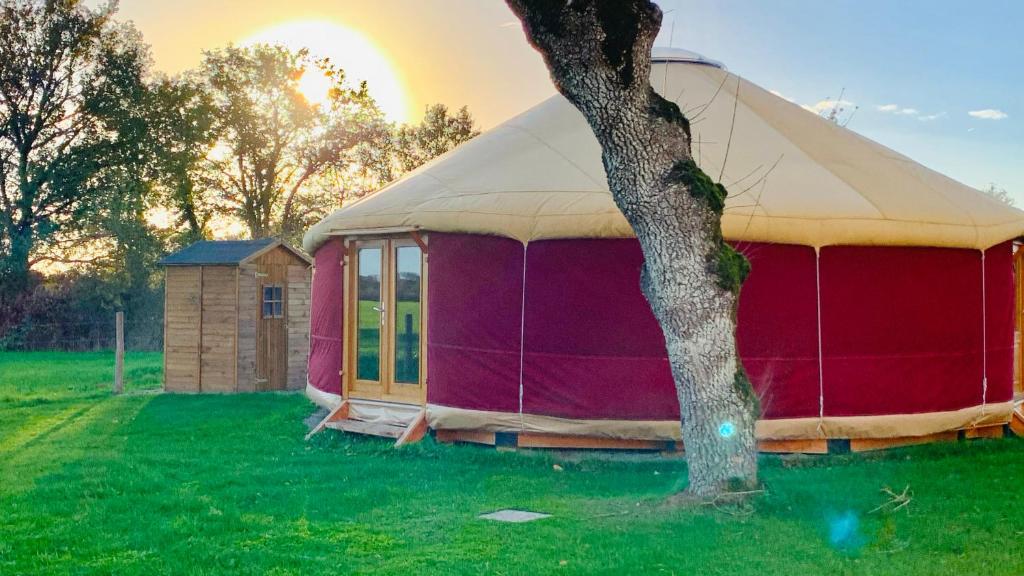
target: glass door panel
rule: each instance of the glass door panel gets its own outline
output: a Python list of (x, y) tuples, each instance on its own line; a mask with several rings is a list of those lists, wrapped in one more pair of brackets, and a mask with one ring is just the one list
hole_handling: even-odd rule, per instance
[(420, 381), (421, 317), (422, 262), (421, 251), (418, 246), (397, 245), (393, 248), (394, 268), (394, 330), (393, 343), (394, 347), (392, 371), (394, 383), (418, 385)]
[(382, 273), (384, 251), (379, 247), (360, 247), (357, 251), (358, 270), (356, 291), (357, 297), (356, 320), (357, 333), (356, 340), (356, 380), (381, 381), (381, 353), (383, 317), (384, 308), (381, 296), (383, 281)]
[(407, 238), (357, 240), (352, 248), (353, 268), (348, 272), (347, 281), (350, 288), (346, 309), (351, 311), (347, 323), (352, 345), (346, 345), (346, 364), (344, 370), (349, 397), (376, 400), (423, 403), (425, 398), (424, 317), (423, 303), (426, 283), (426, 268), (422, 251), (418, 243)]

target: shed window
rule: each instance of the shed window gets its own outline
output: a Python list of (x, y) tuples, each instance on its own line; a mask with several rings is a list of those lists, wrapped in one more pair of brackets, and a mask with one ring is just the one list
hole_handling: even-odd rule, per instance
[(283, 288), (279, 285), (265, 285), (263, 288), (262, 314), (264, 318), (279, 318), (283, 317)]

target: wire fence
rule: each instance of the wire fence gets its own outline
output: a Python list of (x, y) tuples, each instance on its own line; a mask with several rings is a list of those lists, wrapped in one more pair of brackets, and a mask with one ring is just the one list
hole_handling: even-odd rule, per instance
[[(25, 319), (20, 323), (7, 329), (0, 337), (0, 350), (21, 351), (90, 351), (113, 350), (116, 345), (115, 314), (104, 314), (103, 316), (88, 320), (78, 320), (63, 322), (36, 322), (31, 319)], [(154, 317), (133, 319), (126, 316), (124, 324), (125, 338), (125, 349), (135, 351), (158, 351), (162, 349), (163, 343), (162, 318)]]

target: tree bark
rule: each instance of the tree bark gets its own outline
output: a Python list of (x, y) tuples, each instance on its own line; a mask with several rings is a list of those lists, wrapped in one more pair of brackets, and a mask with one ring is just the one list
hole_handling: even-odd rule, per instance
[(31, 266), (30, 257), (33, 246), (32, 230), (26, 227), (14, 225), (7, 228), (9, 247), (8, 253), (0, 255), (0, 298), (4, 295), (12, 296), (26, 290), (30, 284), (30, 270)]
[(699, 169), (691, 157), (689, 123), (677, 106), (655, 93), (650, 84), (651, 49), (661, 24), (662, 11), (649, 0), (506, 0), (523, 24), (529, 41), (543, 55), (556, 88), (581, 111), (601, 144), (603, 161), (614, 200), (632, 226), (645, 256), (640, 285), (663, 331), (680, 406), (683, 435), (689, 468), (688, 494), (702, 498), (748, 489), (758, 484), (754, 425), (759, 411), (758, 402), (736, 353), (735, 330), (739, 290), (750, 265), (724, 241), (720, 230), (726, 192)]

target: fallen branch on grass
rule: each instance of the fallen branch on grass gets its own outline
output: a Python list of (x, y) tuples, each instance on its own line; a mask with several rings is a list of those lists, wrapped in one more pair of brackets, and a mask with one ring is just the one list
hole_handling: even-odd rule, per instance
[(901, 493), (897, 493), (888, 487), (882, 487), (881, 492), (887, 495), (889, 499), (868, 513), (874, 513), (882, 511), (894, 513), (908, 506), (912, 499), (913, 495), (908, 484)]

